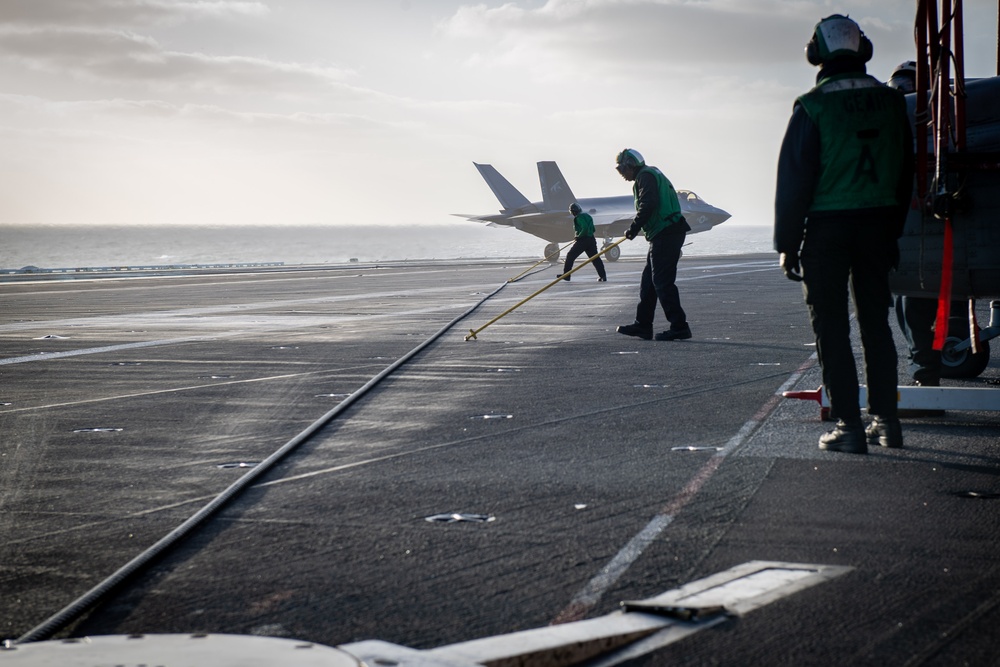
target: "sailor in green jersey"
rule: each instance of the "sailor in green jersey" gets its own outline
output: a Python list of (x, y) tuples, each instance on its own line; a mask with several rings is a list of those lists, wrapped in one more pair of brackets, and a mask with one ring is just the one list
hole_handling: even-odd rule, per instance
[[(775, 244), (785, 276), (801, 282), (816, 341), (824, 385), (837, 426), (820, 437), (820, 449), (852, 453), (866, 453), (868, 443), (901, 448), (903, 441), (897, 411), (897, 356), (887, 316), (891, 302), (888, 275), (898, 262), (898, 245), (912, 190), (913, 148), (912, 135), (903, 95), (866, 74), (865, 63), (872, 57), (872, 44), (853, 20), (838, 14), (820, 20), (806, 49), (808, 62), (821, 67), (815, 88), (797, 99), (779, 154), (775, 207)], [(853, 297), (862, 342), (869, 414), (875, 417), (867, 429), (861, 419), (858, 376), (850, 339), (849, 290)]]
[(647, 165), (639, 152), (633, 149), (624, 149), (616, 157), (616, 169), (625, 180), (632, 181), (637, 214), (625, 236), (631, 240), (637, 237), (640, 229), (649, 243), (646, 263), (641, 277), (639, 302), (634, 323), (617, 327), (619, 333), (649, 340), (653, 338), (653, 324), (657, 303), (661, 306), (670, 325), (669, 329), (656, 334), (656, 340), (667, 341), (689, 339), (692, 334), (675, 285), (677, 266), (689, 226), (681, 211), (676, 192), (669, 180), (655, 167)]
[(571, 276), (562, 276), (570, 272), (576, 259), (585, 252), (589, 258), (594, 258), (592, 263), (598, 273), (598, 282), (606, 282), (607, 277), (604, 265), (598, 254), (595, 236), (595, 229), (593, 218), (580, 207), (578, 203), (575, 202), (569, 206), (569, 211), (574, 217), (573, 221), (575, 237), (575, 243), (568, 252), (564, 264), (563, 273), (557, 276), (569, 281)]

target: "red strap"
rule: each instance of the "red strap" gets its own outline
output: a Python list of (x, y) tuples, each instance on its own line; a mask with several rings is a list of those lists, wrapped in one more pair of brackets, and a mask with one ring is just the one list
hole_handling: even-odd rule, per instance
[(953, 274), (953, 242), (952, 225), (950, 217), (945, 219), (945, 224), (943, 244), (943, 251), (941, 275), (933, 349), (939, 351), (943, 349), (948, 332), (948, 325), (950, 314), (952, 280)]

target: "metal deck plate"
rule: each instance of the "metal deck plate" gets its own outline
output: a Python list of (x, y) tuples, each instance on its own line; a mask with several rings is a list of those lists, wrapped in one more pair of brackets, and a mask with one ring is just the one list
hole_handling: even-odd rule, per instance
[(272, 667), (279, 665), (302, 667), (362, 667), (358, 660), (338, 649), (302, 641), (268, 637), (217, 634), (197, 635), (166, 634), (162, 635), (116, 635), (20, 644), (0, 650), (0, 663), (14, 667), (94, 667), (100, 665), (146, 665), (150, 667)]

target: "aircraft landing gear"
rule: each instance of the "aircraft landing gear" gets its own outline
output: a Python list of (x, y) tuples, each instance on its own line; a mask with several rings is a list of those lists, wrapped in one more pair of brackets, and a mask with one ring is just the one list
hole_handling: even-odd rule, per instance
[(553, 264), (557, 264), (559, 261), (560, 246), (556, 243), (550, 243), (545, 246), (543, 257)]
[(969, 338), (969, 323), (964, 317), (952, 317), (949, 321), (949, 331), (941, 353), (941, 376), (947, 378), (971, 378), (979, 376), (989, 364), (990, 354), (989, 339), (1000, 334), (1000, 329), (995, 325), (1000, 324), (1000, 301), (992, 301), (991, 306), (991, 318), (990, 327), (985, 330), (980, 329), (978, 352), (973, 353)]
[[(621, 252), (619, 247), (615, 246), (606, 253), (605, 252), (604, 257), (608, 262), (616, 262), (620, 257)], [(613, 244), (613, 239), (605, 239), (601, 249), (603, 250)]]

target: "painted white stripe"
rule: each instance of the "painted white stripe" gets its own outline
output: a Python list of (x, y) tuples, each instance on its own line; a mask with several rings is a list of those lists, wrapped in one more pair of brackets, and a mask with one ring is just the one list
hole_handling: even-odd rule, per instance
[[(47, 320), (37, 320), (0, 324), (0, 332), (8, 333), (49, 329), (53, 330), (99, 326), (126, 326), (130, 329), (140, 326), (148, 326), (152, 323), (169, 322), (176, 318), (206, 317), (212, 315), (235, 315), (243, 317), (265, 317), (271, 313), (314, 305), (357, 302), (360, 298), (358, 294), (239, 303), (227, 303), (159, 311), (111, 314)], [(393, 299), (416, 295), (424, 296), (439, 293), (452, 294), (456, 292), (482, 290), (482, 285), (462, 285), (457, 286), (364, 293), (364, 301), (369, 303), (383, 299)], [(184, 326), (192, 326), (192, 321), (186, 318)], [(334, 321), (341, 318), (327, 318)]]
[[(76, 356), (107, 353), (139, 348), (163, 346), (194, 342), (216, 340), (244, 335), (249, 333), (258, 334), (264, 332), (302, 329), (306, 324), (301, 317), (292, 318), (280, 325), (260, 325), (267, 319), (277, 319), (281, 317), (261, 314), (260, 319), (247, 329), (224, 331), (211, 335), (155, 340), (56, 352), (43, 352), (25, 356), (0, 359), (0, 366), (14, 364), (43, 361)], [(455, 306), (446, 305), (438, 307), (372, 315), (317, 317), (309, 320), (309, 325), (322, 324), (358, 323), (366, 321), (426, 314), (441, 311), (455, 311)], [(157, 316), (157, 324), (171, 325), (170, 319)], [(221, 319), (212, 323), (226, 324)], [(103, 324), (93, 320), (90, 325)], [(148, 321), (143, 326), (153, 326)]]
[(574, 598), (573, 603), (593, 606), (610, 586), (614, 584), (629, 567), (672, 521), (674, 517), (660, 514), (656, 516), (637, 534), (625, 546)]
[(264, 382), (322, 374), (332, 374), (337, 371), (329, 369), (325, 370), (236, 380), (221, 382), (216, 382), (166, 389), (78, 400), (52, 404), (47, 404), (16, 408), (9, 408), (0, 410), (0, 414), (5, 415), (20, 412), (35, 412), (50, 409), (58, 409), (73, 406), (157, 395), (190, 391), (224, 386)]
[[(720, 278), (755, 273), (772, 271), (776, 270), (777, 264), (763, 268), (739, 271), (729, 271), (690, 276), (686, 275), (682, 275), (679, 271), (675, 282), (684, 282), (714, 278)], [(608, 283), (606, 287), (617, 287), (625, 285), (635, 286), (638, 283), (624, 283), (620, 281), (620, 277), (635, 276), (641, 276), (642, 270), (637, 271), (625, 272), (616, 272), (614, 276), (615, 280), (613, 283)], [(701, 271), (703, 267), (697, 267)]]
[(737, 433), (707, 462), (678, 494), (637, 534), (621, 549), (611, 561), (576, 594), (569, 604), (553, 619), (553, 625), (581, 619), (642, 554), (645, 549), (668, 527), (676, 516), (693, 498), (714, 474), (726, 457), (742, 444), (766, 419), (780, 403), (782, 389), (793, 385), (805, 371), (814, 365), (816, 357), (815, 353), (797, 369), (776, 394), (766, 401), (752, 418), (743, 424)]
[(56, 352), (43, 352), (31, 355), (4, 359), (0, 359), (0, 366), (14, 364), (39, 361), (46, 361), (55, 359), (82, 355), (95, 354), (125, 350), (175, 344), (210, 339), (206, 337), (191, 337), (174, 339), (148, 341), (100, 347)]

